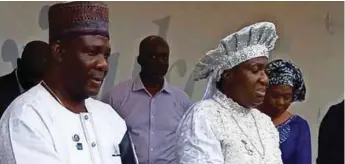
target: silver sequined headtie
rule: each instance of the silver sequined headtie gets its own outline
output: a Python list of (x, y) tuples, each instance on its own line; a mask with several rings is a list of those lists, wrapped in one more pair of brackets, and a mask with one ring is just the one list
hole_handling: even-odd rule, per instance
[(228, 70), (241, 63), (254, 58), (263, 56), (269, 58), (269, 51), (273, 50), (275, 43), (278, 38), (274, 24), (269, 22), (260, 22), (246, 27), (222, 39), (220, 43), (216, 49), (208, 51), (205, 56), (203, 56), (197, 65), (193, 73), (194, 79), (196, 81), (204, 79), (208, 79), (206, 90), (203, 99), (206, 99), (212, 97), (216, 90), (216, 84), (220, 79), (221, 75), (224, 70)]

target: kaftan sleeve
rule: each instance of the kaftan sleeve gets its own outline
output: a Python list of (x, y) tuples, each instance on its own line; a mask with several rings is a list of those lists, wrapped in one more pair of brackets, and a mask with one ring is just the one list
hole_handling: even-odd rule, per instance
[(41, 119), (39, 115), (30, 107), (26, 106), (22, 107), (24, 112), (20, 114), (16, 114), (15, 112), (9, 112), (12, 108), (19, 107), (14, 105), (6, 110), (10, 110), (1, 118), (0, 125), (0, 135), (1, 139), (0, 146), (0, 164), (26, 164), (30, 163), (39, 164), (65, 164), (60, 160), (58, 155), (55, 150), (51, 140), (51, 137), (44, 123)]
[(270, 163), (275, 164), (283, 164), (282, 158), (282, 154), (280, 148), (279, 137), (279, 133), (277, 129), (271, 120), (272, 119), (267, 116), (265, 116), (265, 120), (266, 120), (267, 127), (270, 133), (268, 133), (272, 136), (270, 136), (273, 140), (274, 141), (270, 143), (272, 147), (271, 153), (272, 152), (273, 152), (272, 154), (273, 158), (271, 159), (274, 160)]
[(212, 129), (210, 122), (207, 118), (207, 113), (202, 110), (203, 106), (201, 105), (194, 105), (186, 114), (182, 120), (178, 128), (177, 133), (178, 137), (177, 146), (177, 163), (180, 164), (224, 164), (224, 158), (222, 153), (220, 141), (216, 137), (214, 132)]

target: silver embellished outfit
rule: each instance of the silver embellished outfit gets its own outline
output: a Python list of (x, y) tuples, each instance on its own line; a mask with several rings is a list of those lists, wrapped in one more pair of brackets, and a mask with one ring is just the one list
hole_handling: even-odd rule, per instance
[(177, 130), (178, 137), (177, 148), (177, 164), (282, 164), (281, 153), (279, 147), (279, 137), (278, 132), (269, 117), (254, 108), (245, 108), (226, 96), (217, 89), (216, 84), (224, 70), (230, 69), (235, 66), (245, 61), (258, 57), (268, 57), (269, 51), (273, 49), (277, 37), (274, 24), (267, 22), (260, 22), (244, 28), (239, 31), (228, 36), (222, 40), (217, 49), (209, 51), (201, 60), (197, 65), (194, 74), (196, 80), (208, 78), (207, 86), (203, 100), (196, 103), (190, 108), (183, 118)]

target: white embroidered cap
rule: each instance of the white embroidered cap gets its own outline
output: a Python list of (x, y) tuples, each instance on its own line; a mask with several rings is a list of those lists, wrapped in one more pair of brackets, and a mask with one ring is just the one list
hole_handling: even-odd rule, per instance
[(208, 79), (206, 90), (203, 99), (209, 98), (213, 95), (216, 90), (216, 82), (220, 80), (221, 75), (224, 70), (228, 70), (241, 63), (254, 58), (263, 56), (269, 58), (269, 51), (273, 50), (275, 43), (278, 38), (274, 24), (270, 22), (259, 22), (246, 27), (222, 39), (220, 43), (216, 49), (208, 51), (205, 56), (203, 56), (197, 65), (193, 73), (194, 79), (196, 81), (203, 79)]

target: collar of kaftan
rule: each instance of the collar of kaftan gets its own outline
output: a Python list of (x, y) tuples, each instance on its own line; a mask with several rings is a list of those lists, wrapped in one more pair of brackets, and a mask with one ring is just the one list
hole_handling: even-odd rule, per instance
[(213, 95), (213, 99), (223, 107), (231, 112), (236, 114), (237, 115), (244, 116), (250, 113), (251, 112), (251, 108), (246, 108), (242, 106), (236, 102), (229, 98), (224, 94), (217, 89), (216, 93)]

